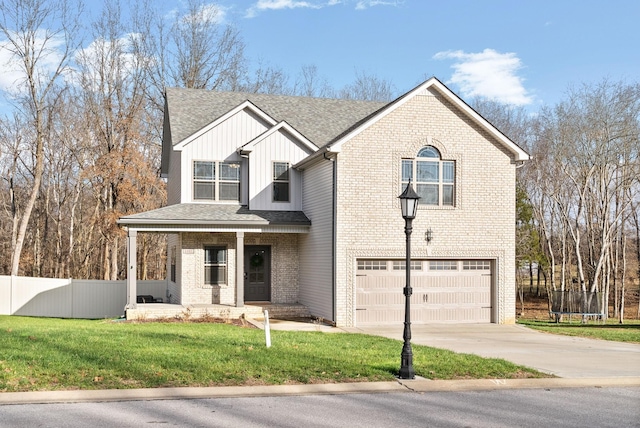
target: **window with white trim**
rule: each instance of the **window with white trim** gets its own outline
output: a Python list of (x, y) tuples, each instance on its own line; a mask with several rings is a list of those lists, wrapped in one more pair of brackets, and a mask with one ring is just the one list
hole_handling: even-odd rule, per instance
[(357, 265), (357, 270), (387, 270), (387, 260), (358, 260)]
[(176, 281), (176, 246), (172, 246), (171, 248), (170, 255), (170, 280), (175, 283)]
[(240, 164), (236, 162), (210, 161), (193, 161), (193, 196), (194, 200), (224, 201), (239, 201), (240, 193)]
[(430, 261), (429, 264), (429, 270), (436, 271), (458, 270), (458, 263), (457, 261), (447, 260), (439, 260), (437, 261)]
[(205, 246), (204, 251), (205, 255), (204, 260), (204, 283), (210, 285), (226, 284), (227, 270), (227, 251), (225, 247), (219, 246)]
[(405, 189), (410, 179), (416, 192), (421, 198), (418, 203), (422, 205), (439, 206), (453, 206), (455, 199), (455, 161), (443, 160), (438, 149), (432, 146), (425, 146), (418, 153), (415, 159), (402, 159), (401, 172), (401, 177), (402, 189)]
[(489, 260), (466, 260), (464, 261), (463, 262), (463, 270), (490, 270), (491, 265)]
[[(394, 260), (393, 263), (393, 270), (406, 270), (406, 261), (404, 260)], [(411, 270), (422, 270), (422, 261), (418, 260), (411, 260)]]
[(274, 202), (290, 202), (290, 164), (286, 162), (273, 162), (273, 191), (272, 193)]

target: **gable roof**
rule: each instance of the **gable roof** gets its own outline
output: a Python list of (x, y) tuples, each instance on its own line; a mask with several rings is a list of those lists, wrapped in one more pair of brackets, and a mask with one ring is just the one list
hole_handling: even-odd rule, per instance
[(263, 141), (271, 135), (277, 132), (284, 132), (288, 133), (300, 142), (305, 147), (308, 149), (308, 153), (313, 153), (319, 148), (303, 135), (299, 133), (296, 129), (289, 125), (286, 121), (282, 121), (265, 132), (256, 137), (238, 149), (240, 151), (244, 153), (251, 152), (258, 143)]
[(495, 138), (508, 150), (513, 153), (516, 161), (524, 161), (530, 159), (530, 155), (523, 149), (504, 134), (478, 113), (436, 78), (432, 77), (412, 90), (406, 93), (390, 103), (354, 124), (325, 145), (319, 151), (295, 165), (295, 167), (301, 167), (328, 152), (338, 153), (344, 143), (365, 130), (404, 104), (415, 96), (427, 92), (436, 92), (462, 111), (465, 115)]
[(377, 102), (276, 95), (235, 92), (220, 92), (200, 89), (166, 88), (166, 107), (170, 123), (171, 141), (174, 146), (182, 142), (247, 101), (269, 116), (277, 123), (284, 121), (317, 146), (321, 147), (333, 140), (351, 126), (384, 106), (387, 103)]
[[(251, 111), (266, 123), (271, 126), (278, 124), (275, 120), (253, 104), (250, 100), (246, 100), (229, 111), (226, 112), (205, 126), (196, 130), (185, 138), (178, 141), (173, 141), (173, 146), (174, 150), (181, 150), (186, 145), (198, 137), (204, 134), (214, 127), (241, 111), (247, 109)], [(189, 119), (192, 121), (198, 115), (186, 114), (182, 113), (180, 117)], [(179, 126), (178, 130), (184, 129)]]
[(455, 106), (472, 121), (485, 130), (514, 155), (516, 161), (530, 160), (530, 155), (496, 128), (436, 78), (432, 77), (390, 103), (350, 100), (233, 92), (221, 92), (198, 89), (166, 88), (166, 103), (165, 120), (169, 119), (172, 146), (184, 144), (230, 115), (248, 107), (270, 125), (282, 124), (306, 145), (312, 143), (321, 149), (294, 166), (301, 167), (328, 152), (339, 152), (343, 144), (392, 112), (417, 95), (427, 92), (435, 92)]

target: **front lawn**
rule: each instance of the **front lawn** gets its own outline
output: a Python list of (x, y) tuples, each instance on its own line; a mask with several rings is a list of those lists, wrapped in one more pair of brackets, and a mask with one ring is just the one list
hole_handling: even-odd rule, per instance
[(625, 342), (640, 343), (640, 321), (636, 320), (625, 320), (625, 324), (619, 324), (617, 320), (610, 319), (605, 323), (601, 323), (594, 320), (582, 325), (580, 316), (573, 316), (570, 321), (568, 316), (565, 316), (563, 322), (557, 323), (552, 320), (539, 320), (519, 319), (518, 323), (534, 329), (551, 333), (564, 335), (585, 337), (597, 339)]
[[(203, 323), (133, 323), (109, 321), (69, 320), (0, 316), (0, 391), (143, 388), (190, 386), (294, 384), (366, 381), (389, 381), (395, 379), (400, 362), (401, 342), (363, 334), (271, 331), (272, 347), (266, 349), (262, 330), (225, 324)], [(477, 356), (414, 345), (414, 367), (418, 376), (433, 379), (454, 379), (548, 377), (542, 373), (498, 359), (484, 359)]]

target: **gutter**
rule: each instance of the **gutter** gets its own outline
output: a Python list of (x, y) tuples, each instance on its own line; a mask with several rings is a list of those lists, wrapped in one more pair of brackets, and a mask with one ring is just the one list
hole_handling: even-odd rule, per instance
[(262, 226), (266, 225), (275, 226), (311, 226), (311, 222), (291, 222), (273, 223), (266, 220), (244, 221), (217, 221), (195, 220), (174, 220), (152, 219), (119, 219), (116, 223), (124, 226), (131, 225), (156, 225), (160, 224), (167, 225), (190, 225), (231, 226), (241, 226), (245, 225), (252, 226)]
[(305, 158), (293, 166), (293, 168), (298, 169), (304, 169), (307, 165), (312, 163), (322, 156), (325, 160), (332, 160), (328, 156), (334, 155), (341, 152), (339, 149), (332, 148), (332, 147), (327, 145), (323, 147), (309, 156)]

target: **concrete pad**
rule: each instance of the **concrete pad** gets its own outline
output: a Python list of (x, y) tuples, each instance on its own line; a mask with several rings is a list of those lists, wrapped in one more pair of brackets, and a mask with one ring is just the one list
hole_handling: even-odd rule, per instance
[[(640, 344), (633, 344), (557, 335), (536, 331), (520, 325), (476, 324), (415, 324), (411, 326), (412, 332), (411, 343), (452, 350), (453, 352), (474, 354), (484, 357), (503, 359), (563, 378), (597, 378), (640, 377)], [(402, 340), (403, 325), (397, 326), (372, 326), (343, 329), (347, 331), (364, 333)]]

